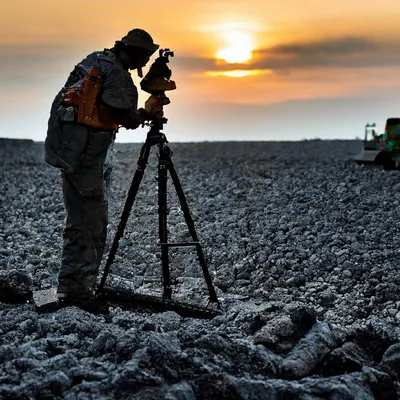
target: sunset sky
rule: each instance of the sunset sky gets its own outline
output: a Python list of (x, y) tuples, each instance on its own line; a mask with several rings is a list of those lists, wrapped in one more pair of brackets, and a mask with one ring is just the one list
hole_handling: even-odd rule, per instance
[[(362, 138), (366, 122), (375, 122), (381, 132), (388, 117), (400, 117), (400, 0), (249, 0), (245, 1), (219, 0), (95, 0), (12, 0), (0, 4), (0, 79), (1, 101), (0, 137), (28, 138), (44, 141), (50, 105), (55, 95), (64, 84), (69, 73), (88, 53), (110, 47), (130, 30), (137, 27), (147, 30), (162, 48), (168, 47), (176, 52), (170, 63), (177, 90), (167, 93), (172, 102), (164, 110), (169, 121), (164, 131), (170, 141), (259, 140), (297, 140), (319, 138)], [(118, 141), (140, 142), (145, 139), (146, 128), (133, 131), (119, 130)], [(138, 99), (141, 106), (148, 95), (143, 92)], [(137, 86), (141, 82), (133, 70), (132, 75)]]

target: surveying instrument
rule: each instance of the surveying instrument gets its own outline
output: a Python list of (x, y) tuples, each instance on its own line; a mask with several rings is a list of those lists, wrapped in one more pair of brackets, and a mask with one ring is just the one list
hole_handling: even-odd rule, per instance
[[(168, 66), (169, 58), (175, 55), (170, 49), (159, 49), (159, 56), (152, 65), (140, 84), (142, 89), (151, 95), (145, 103), (145, 109), (151, 117), (151, 121), (147, 124), (150, 128), (145, 142), (140, 151), (138, 162), (127, 196), (125, 204), (115, 236), (111, 246), (100, 283), (97, 288), (96, 297), (109, 302), (132, 304), (140, 304), (173, 310), (183, 315), (205, 317), (212, 317), (219, 313), (220, 306), (197, 234), (181, 184), (171, 159), (172, 153), (165, 135), (162, 130), (168, 119), (164, 117), (163, 107), (171, 102), (164, 91), (176, 89), (175, 82), (170, 80), (171, 71)], [(158, 146), (158, 182), (159, 244), (161, 248), (162, 277), (163, 291), (162, 297), (130, 292), (126, 290), (118, 290), (107, 288), (106, 283), (110, 268), (113, 263), (130, 214), (147, 165), (152, 146)], [(209, 294), (209, 306), (205, 307), (194, 304), (184, 303), (173, 299), (170, 272), (169, 249), (173, 247), (186, 247), (189, 246), (195, 247), (200, 265)], [(188, 230), (192, 238), (192, 242), (168, 242), (167, 218), (168, 214), (167, 201), (167, 190), (168, 172), (172, 180), (184, 215)]]

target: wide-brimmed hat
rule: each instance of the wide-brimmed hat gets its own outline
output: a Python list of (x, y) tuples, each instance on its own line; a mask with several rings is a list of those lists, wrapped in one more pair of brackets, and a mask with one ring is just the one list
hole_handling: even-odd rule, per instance
[(128, 34), (122, 38), (119, 42), (131, 47), (144, 49), (149, 55), (151, 55), (159, 48), (159, 44), (155, 44), (150, 34), (143, 30), (138, 28), (128, 31)]

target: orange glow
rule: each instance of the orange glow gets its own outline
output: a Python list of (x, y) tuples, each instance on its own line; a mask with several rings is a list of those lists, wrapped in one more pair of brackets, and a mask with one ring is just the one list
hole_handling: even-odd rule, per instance
[(248, 76), (255, 74), (253, 71), (239, 70), (234, 70), (230, 71), (226, 71), (210, 72), (207, 74), (210, 76), (220, 76), (235, 77), (240, 78)]
[(226, 76), (224, 77), (235, 77), (239, 78), (252, 76), (273, 74), (272, 73), (272, 71), (268, 70), (241, 70), (233, 69), (235, 70), (221, 71), (208, 71), (204, 74), (207, 76), (214, 77)]
[[(320, 98), (333, 98), (374, 97), (384, 92), (397, 94), (400, 59), (397, 50), (400, 39), (398, 24), (400, 17), (400, 0), (352, 0), (342, 0), (317, 2), (313, 0), (281, 0), (233, 2), (229, 0), (213, 1), (195, 0), (187, 1), (169, 0), (128, 1), (90, 0), (34, 0), (6, 0), (0, 3), (0, 13), (3, 17), (0, 27), (1, 66), (0, 81), (4, 100), (1, 104), (6, 118), (18, 104), (19, 120), (23, 120), (19, 111), (28, 103), (38, 116), (41, 112), (47, 117), (49, 107), (55, 95), (65, 82), (70, 70), (89, 53), (109, 47), (133, 28), (139, 27), (148, 31), (162, 48), (168, 47), (176, 53), (169, 62), (178, 89), (168, 94), (172, 102), (166, 109), (167, 115), (174, 112), (178, 115), (181, 109), (194, 113), (186, 118), (192, 119), (199, 104), (212, 104), (213, 110), (227, 103), (261, 107), (292, 100), (306, 100)], [(149, 95), (139, 90), (139, 107)], [(36, 132), (45, 133), (46, 117)], [(135, 72), (131, 72), (137, 87), (140, 82)], [(348, 44), (346, 38), (356, 38)]]

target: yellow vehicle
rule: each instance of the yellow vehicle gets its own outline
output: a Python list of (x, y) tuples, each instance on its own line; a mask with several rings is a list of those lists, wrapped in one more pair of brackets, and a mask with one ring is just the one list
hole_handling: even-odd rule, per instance
[(354, 159), (354, 161), (361, 165), (366, 165), (380, 167), (386, 170), (400, 169), (400, 118), (390, 118), (386, 120), (385, 132), (381, 134), (375, 132), (376, 123), (367, 123), (365, 127), (365, 133), (362, 150)]

